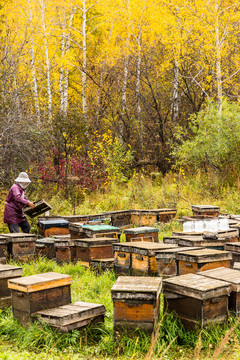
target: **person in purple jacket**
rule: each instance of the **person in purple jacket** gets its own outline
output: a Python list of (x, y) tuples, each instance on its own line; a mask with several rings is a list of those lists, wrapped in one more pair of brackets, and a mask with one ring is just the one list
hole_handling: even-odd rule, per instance
[(26, 187), (32, 182), (29, 178), (27, 173), (21, 172), (15, 180), (15, 184), (11, 188), (7, 196), (6, 201), (4, 213), (4, 221), (8, 226), (10, 233), (19, 232), (19, 227), (21, 228), (22, 232), (26, 233), (30, 232), (31, 227), (27, 219), (22, 210), (24, 206), (29, 206), (32, 208), (36, 207), (33, 202), (29, 201), (26, 195)]

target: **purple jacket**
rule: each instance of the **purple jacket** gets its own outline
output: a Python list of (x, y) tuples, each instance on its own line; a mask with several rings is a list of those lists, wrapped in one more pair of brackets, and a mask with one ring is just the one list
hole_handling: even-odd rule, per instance
[(26, 221), (26, 217), (22, 211), (22, 208), (27, 205), (29, 201), (27, 197), (26, 196), (26, 191), (22, 189), (19, 185), (15, 183), (11, 188), (8, 194), (6, 201), (4, 213), (4, 223), (11, 224), (18, 224), (22, 222)]

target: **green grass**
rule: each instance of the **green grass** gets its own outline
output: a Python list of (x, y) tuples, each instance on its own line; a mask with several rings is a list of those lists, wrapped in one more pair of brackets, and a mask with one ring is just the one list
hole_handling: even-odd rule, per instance
[[(99, 275), (77, 264), (69, 264), (59, 265), (54, 261), (41, 259), (23, 264), (23, 276), (52, 271), (71, 275), (73, 279), (71, 287), (72, 301), (84, 301), (104, 304), (106, 308), (106, 316), (104, 324), (97, 325), (67, 334), (58, 334), (49, 327), (35, 323), (25, 330), (13, 317), (10, 309), (0, 312), (0, 359), (74, 359), (121, 359), (140, 359), (192, 359), (196, 360), (205, 359), (240, 359), (240, 328), (235, 317), (230, 317), (228, 323), (193, 331), (186, 331), (175, 314), (161, 314), (160, 326), (154, 338), (142, 332), (127, 332), (120, 334), (113, 335), (113, 305), (111, 301), (111, 289), (116, 279), (113, 272), (105, 272)], [(77, 206), (76, 214), (85, 214), (124, 209), (176, 207), (178, 219), (183, 215), (191, 215), (191, 204), (211, 204), (220, 206), (221, 211), (235, 214), (240, 213), (240, 191), (239, 181), (233, 186), (222, 185), (216, 174), (197, 174), (187, 177), (181, 175), (169, 174), (157, 181), (152, 181), (149, 177), (137, 175), (125, 184), (113, 184), (107, 189), (90, 194)], [(32, 200), (43, 198), (53, 206), (52, 214), (66, 215), (73, 214), (73, 209), (69, 200), (64, 200), (60, 193), (54, 194), (50, 191), (44, 193), (42, 186), (40, 194), (36, 191), (31, 195)], [(182, 225), (178, 220), (165, 224), (156, 224), (159, 230), (159, 239), (171, 235), (172, 231), (182, 229)], [(32, 231), (38, 231), (35, 218), (32, 222)], [(4, 199), (1, 199), (0, 216), (3, 216)], [(7, 231), (5, 225), (0, 225), (1, 232)], [(125, 241), (125, 236), (121, 235), (121, 241)]]
[[(240, 336), (240, 326), (236, 326), (225, 343), (221, 346), (221, 341), (225, 338), (227, 333), (236, 324), (236, 318), (231, 318), (227, 324), (216, 325), (201, 329), (201, 341), (199, 346), (199, 338), (200, 330), (186, 331), (175, 314), (164, 314), (161, 309), (159, 328), (156, 333), (155, 341), (151, 336), (139, 331), (126, 332), (113, 334), (113, 308), (111, 300), (111, 288), (116, 280), (114, 272), (104, 272), (98, 275), (78, 264), (69, 264), (59, 265), (54, 261), (43, 259), (23, 264), (23, 276), (52, 271), (71, 275), (73, 280), (71, 287), (72, 301), (83, 301), (104, 304), (106, 308), (106, 318), (104, 323), (91, 326), (80, 331), (76, 330), (66, 334), (57, 333), (48, 326), (35, 323), (30, 325), (27, 329), (23, 328), (13, 316), (11, 308), (0, 311), (0, 359), (22, 359), (27, 357), (33, 359), (160, 359), (162, 355), (164, 359), (211, 359), (214, 353), (218, 348), (222, 359), (230, 352), (232, 356), (237, 356), (239, 350), (238, 343)], [(13, 261), (12, 264), (19, 264)]]

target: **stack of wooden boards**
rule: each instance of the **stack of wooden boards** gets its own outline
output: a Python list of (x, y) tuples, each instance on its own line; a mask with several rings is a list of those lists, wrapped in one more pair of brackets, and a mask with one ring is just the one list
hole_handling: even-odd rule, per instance
[(79, 301), (71, 304), (71, 293), (70, 286), (72, 282), (72, 277), (68, 275), (51, 272), (24, 277), (22, 277), (22, 268), (20, 267), (5, 264), (0, 266), (0, 309), (11, 305), (14, 317), (24, 326), (28, 326), (30, 322), (37, 320), (48, 324), (53, 328), (61, 332), (66, 332), (86, 326), (90, 323), (103, 322), (106, 310), (104, 305), (84, 302)]

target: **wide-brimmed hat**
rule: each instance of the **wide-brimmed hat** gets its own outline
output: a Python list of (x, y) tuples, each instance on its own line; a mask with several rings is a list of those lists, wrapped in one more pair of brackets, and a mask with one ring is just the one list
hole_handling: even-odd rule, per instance
[(29, 178), (27, 173), (25, 172), (21, 172), (15, 180), (15, 182), (22, 183), (31, 183), (31, 180)]

